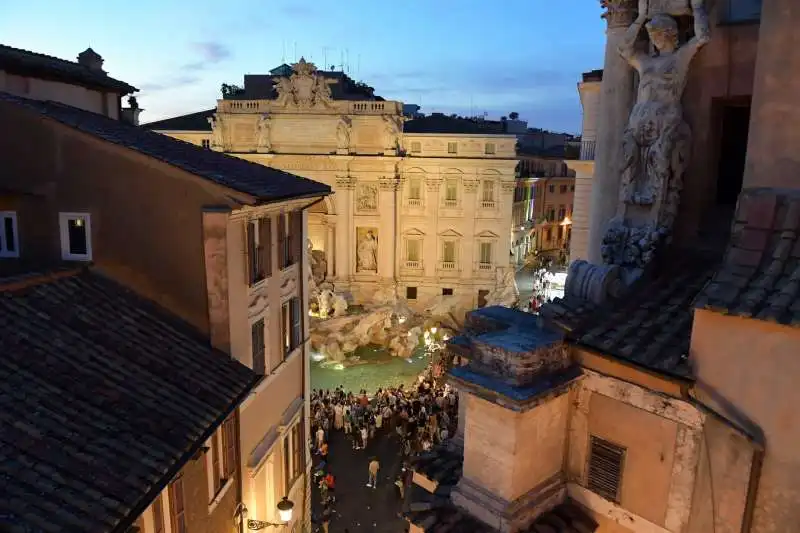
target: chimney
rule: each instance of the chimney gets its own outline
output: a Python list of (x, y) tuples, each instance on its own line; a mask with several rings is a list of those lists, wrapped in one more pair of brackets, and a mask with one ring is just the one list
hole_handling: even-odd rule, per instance
[(95, 71), (104, 72), (102, 66), (104, 61), (102, 57), (90, 48), (88, 48), (77, 56), (77, 63)]
[(121, 121), (137, 126), (139, 125), (139, 115), (142, 110), (139, 106), (137, 100), (135, 96), (128, 96), (128, 105), (129, 107), (121, 109), (121, 115), (120, 117)]

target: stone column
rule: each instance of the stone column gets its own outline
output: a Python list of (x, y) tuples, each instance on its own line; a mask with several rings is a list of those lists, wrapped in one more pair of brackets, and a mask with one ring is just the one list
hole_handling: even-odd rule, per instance
[(355, 252), (354, 242), (355, 238), (353, 224), (353, 192), (355, 185), (355, 178), (347, 176), (337, 178), (334, 198), (337, 215), (335, 240), (337, 245), (335, 251), (336, 273), (336, 279), (338, 283), (345, 285), (349, 284), (352, 273), (351, 265), (355, 264), (352, 256)]
[(797, 96), (800, 92), (800, 50), (797, 45), (797, 33), (800, 22), (800, 6), (796, 0), (771, 0), (763, 3), (758, 41), (746, 164), (742, 188), (768, 187), (797, 189), (797, 178), (800, 167), (800, 132), (796, 126), (800, 121), (800, 108)]
[(618, 49), (627, 29), (633, 21), (636, 10), (636, 0), (610, 0), (607, 13), (603, 15), (608, 24), (604, 63), (603, 79), (601, 85), (600, 108), (597, 125), (597, 140), (595, 152), (596, 163), (593, 180), (589, 227), (588, 260), (596, 264), (601, 264), (601, 244), (608, 222), (616, 215), (621, 175), (621, 149), (622, 137), (635, 97), (634, 71), (620, 55)]
[(378, 252), (378, 273), (382, 282), (387, 283), (393, 282), (396, 278), (395, 265), (395, 257), (398, 252), (399, 241), (397, 233), (395, 211), (397, 207), (395, 203), (398, 180), (395, 176), (380, 177), (379, 185), (378, 212), (380, 216), (379, 221)]
[(335, 275), (335, 252), (336, 248), (335, 237), (335, 230), (336, 226), (334, 217), (326, 216), (324, 222), (326, 229), (326, 239), (325, 243), (326, 261), (326, 279), (333, 279)]

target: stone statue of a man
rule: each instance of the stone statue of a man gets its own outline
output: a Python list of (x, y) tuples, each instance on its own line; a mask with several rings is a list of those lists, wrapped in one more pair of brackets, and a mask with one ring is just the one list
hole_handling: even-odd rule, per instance
[[(680, 44), (677, 22), (671, 15), (660, 13), (648, 18), (649, 0), (639, 0), (638, 16), (627, 31), (619, 52), (638, 73), (640, 78), (636, 102), (630, 114), (628, 124), (623, 137), (623, 150), (621, 200), (628, 204), (651, 206), (659, 202), (659, 209), (668, 219), (658, 223), (670, 225), (674, 217), (683, 174), (689, 155), (691, 132), (683, 117), (681, 102), (690, 63), (698, 50), (710, 40), (708, 17), (703, 0), (691, 0), (695, 34), (686, 44)], [(653, 55), (637, 50), (636, 43), (643, 25), (655, 50)]]

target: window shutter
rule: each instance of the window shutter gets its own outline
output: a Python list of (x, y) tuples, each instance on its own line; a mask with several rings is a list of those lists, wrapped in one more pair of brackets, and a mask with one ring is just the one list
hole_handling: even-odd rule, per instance
[(285, 244), (286, 236), (286, 214), (281, 213), (278, 218), (278, 239), (279, 261), (279, 268), (282, 269), (287, 265), (287, 261)]
[(297, 210), (292, 213), (292, 228), (290, 228), (292, 235), (292, 246), (293, 262), (300, 262), (302, 259), (302, 255), (305, 245), (303, 242), (303, 228), (302, 221), (303, 219), (301, 210)]
[(212, 473), (214, 492), (214, 497), (221, 488), (220, 465), (219, 440), (216, 431), (212, 436), (211, 443), (212, 441), (212, 467), (213, 471)]
[(252, 223), (249, 221), (245, 222), (246, 245), (244, 253), (245, 263), (245, 275), (248, 285), (252, 285), (255, 273), (252, 270), (252, 259), (251, 255), (255, 248), (255, 236)]
[(271, 220), (268, 216), (259, 220), (259, 241), (261, 249), (262, 259), (262, 263), (266, 276), (268, 277), (272, 275), (272, 264), (271, 257), (272, 253), (271, 224)]

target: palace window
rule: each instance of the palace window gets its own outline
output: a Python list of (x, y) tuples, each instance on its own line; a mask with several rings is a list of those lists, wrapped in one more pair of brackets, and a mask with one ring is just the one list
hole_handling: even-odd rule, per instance
[(496, 148), (494, 143), (486, 143), (485, 146), (485, 154), (488, 155), (494, 155), (496, 151)]
[(587, 481), (589, 490), (611, 501), (619, 503), (622, 477), (626, 452), (625, 448), (595, 436), (590, 436), (590, 445)]
[(458, 183), (457, 179), (451, 178), (446, 180), (445, 187), (445, 205), (450, 207), (454, 207), (457, 203), (458, 197)]
[(152, 503), (153, 523), (153, 528), (154, 533), (165, 533), (165, 525), (163, 503), (163, 498), (160, 493)]
[(419, 239), (408, 239), (406, 243), (406, 258), (407, 262), (412, 263), (417, 263), (421, 261), (421, 249), (422, 241)]
[(558, 215), (558, 219), (556, 220), (560, 221), (564, 219), (566, 215), (566, 208), (563, 204), (559, 206)]
[(19, 257), (19, 247), (17, 227), (17, 217), (15, 212), (11, 211), (0, 212), (0, 222), (2, 222), (2, 231), (0, 231), (0, 257), (11, 258)]
[(235, 474), (237, 469), (236, 458), (236, 431), (235, 418), (231, 415), (223, 422), (222, 429), (222, 447), (221, 449), (223, 461), (223, 478), (226, 480), (231, 479)]
[(408, 286), (406, 289), (406, 299), (409, 300), (416, 300), (417, 298), (418, 290), (416, 286)]
[(411, 142), (411, 147), (410, 149), (411, 153), (421, 153), (421, 142), (417, 141), (413, 141), (415, 142)]
[(254, 372), (260, 375), (264, 375), (266, 371), (265, 350), (265, 322), (263, 318), (258, 320), (251, 325), (251, 329), (252, 367)]
[(419, 178), (411, 178), (409, 181), (408, 196), (410, 206), (411, 205), (419, 205), (421, 200), (421, 196), (422, 180)]
[(482, 184), (482, 201), (484, 207), (492, 207), (494, 203), (494, 182), (490, 180), (484, 180)]
[(284, 494), (288, 494), (295, 482), (303, 472), (304, 465), (303, 456), (303, 448), (302, 419), (292, 426), (291, 430), (286, 433), (283, 442), (284, 479), (285, 485), (284, 490)]
[(555, 221), (555, 208), (552, 206), (547, 206), (546, 215), (547, 221), (551, 222)]
[(555, 192), (555, 185), (549, 185), (548, 189), (550, 194)]
[(442, 291), (442, 295), (445, 296), (451, 296), (454, 294), (454, 290), (451, 288), (443, 288)]
[(567, 185), (560, 185), (560, 187), (559, 189), (561, 194), (567, 193)]
[(447, 149), (447, 153), (450, 154), (457, 154), (458, 150), (458, 143), (456, 142), (448, 142)]
[(91, 233), (91, 228), (90, 215), (87, 213), (59, 213), (62, 259), (76, 261), (92, 261)]
[(490, 265), (492, 262), (492, 243), (488, 242), (480, 242), (479, 252), (480, 254), (479, 261), (481, 265)]
[(449, 241), (444, 241), (443, 246), (442, 261), (446, 263), (456, 263), (456, 242), (451, 240)]
[(205, 149), (209, 149), (211, 148), (210, 143), (210, 139), (202, 139), (201, 144), (202, 142), (202, 147)]

